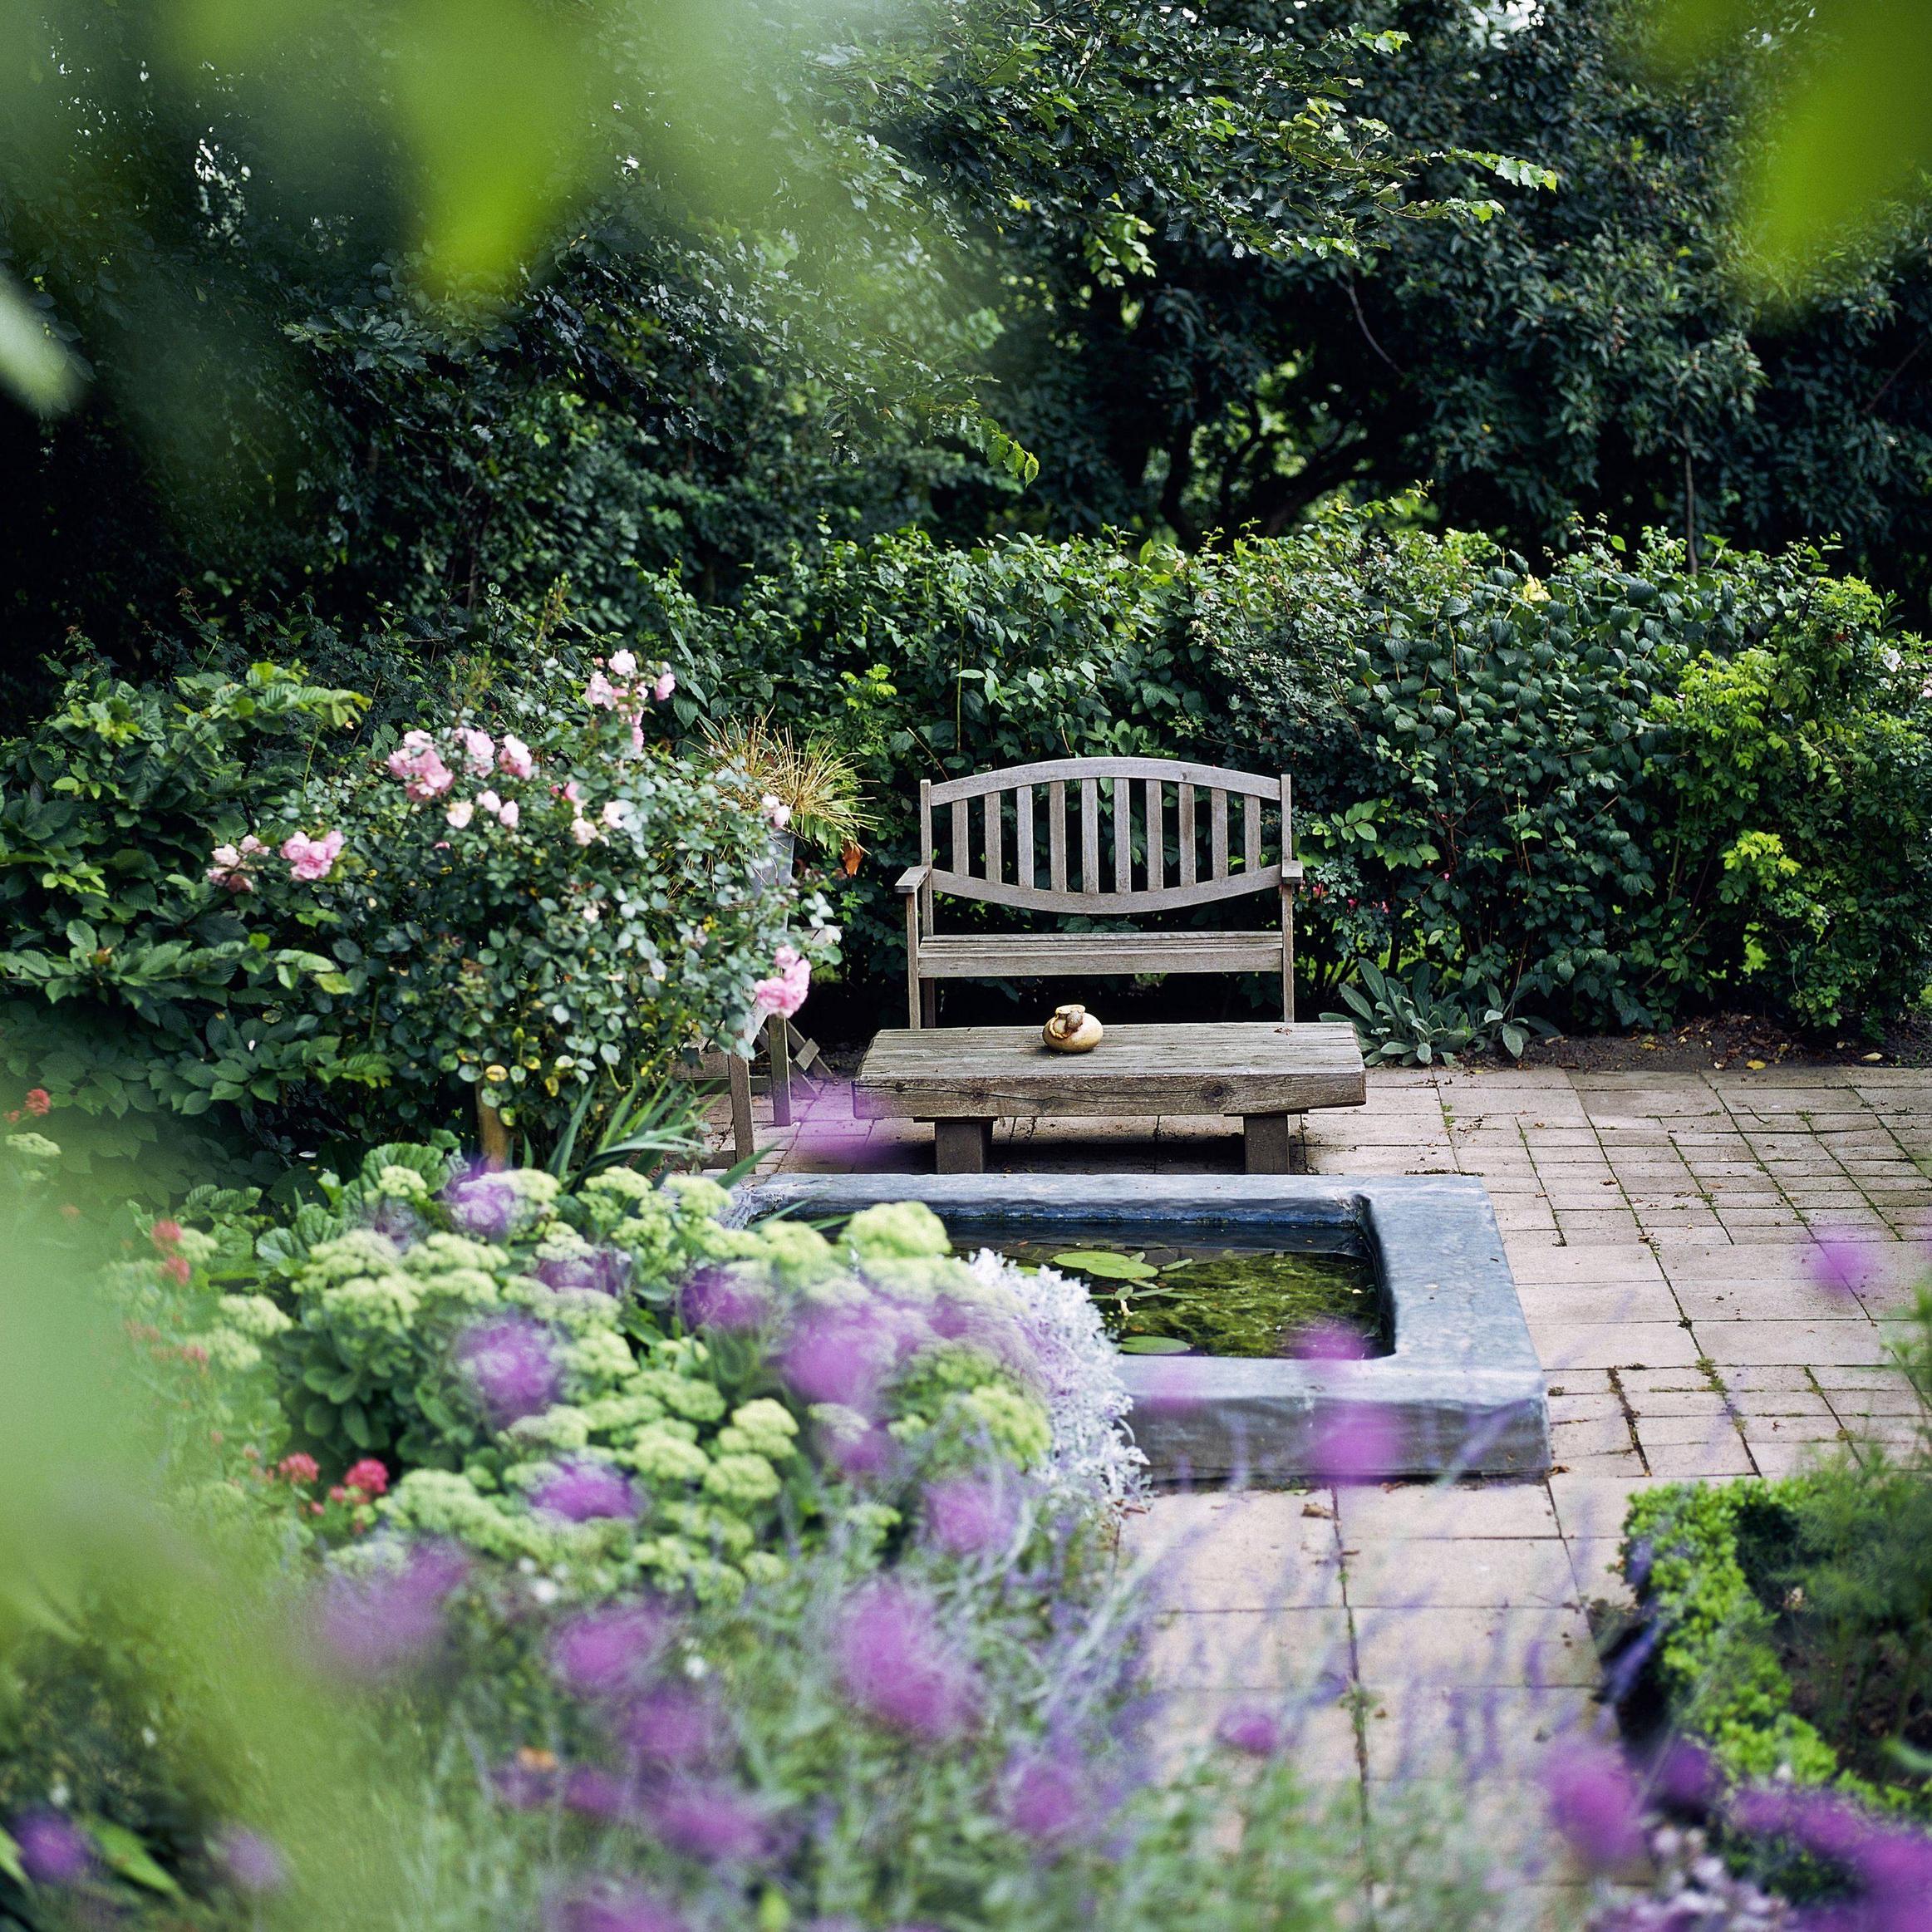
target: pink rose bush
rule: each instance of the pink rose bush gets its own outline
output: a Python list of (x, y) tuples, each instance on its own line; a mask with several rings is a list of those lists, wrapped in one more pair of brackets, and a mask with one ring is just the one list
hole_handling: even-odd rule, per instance
[(410, 799), (420, 801), (433, 799), (450, 789), (455, 778), (427, 731), (415, 730), (406, 733), (401, 745), (386, 760), (388, 772), (404, 781), (405, 791)]
[(757, 981), (753, 989), (754, 1004), (760, 1015), (793, 1016), (801, 1009), (808, 995), (811, 972), (810, 961), (787, 943), (776, 949), (774, 973)]
[(268, 853), (270, 848), (251, 834), (244, 837), (238, 844), (225, 844), (215, 847), (206, 877), (209, 882), (237, 892), (254, 891), (255, 886), (252, 871), (256, 861)]
[(328, 877), (344, 845), (344, 834), (338, 829), (329, 832), (318, 839), (312, 839), (298, 832), (291, 835), (280, 848), (281, 856), (289, 862), (291, 876), (297, 882), (312, 882)]

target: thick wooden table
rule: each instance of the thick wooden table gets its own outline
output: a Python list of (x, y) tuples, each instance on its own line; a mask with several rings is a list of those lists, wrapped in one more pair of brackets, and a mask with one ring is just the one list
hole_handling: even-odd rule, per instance
[(1313, 1109), (1365, 1104), (1364, 1068), (1354, 1030), (1348, 1025), (1262, 1023), (1110, 1025), (1098, 1048), (1085, 1054), (1064, 1054), (1046, 1050), (1034, 1027), (978, 1027), (883, 1030), (875, 1037), (854, 1082), (853, 1113), (864, 1118), (906, 1118), (933, 1121), (939, 1172), (984, 1172), (994, 1120), (1003, 1118), (1236, 1114), (1243, 1118), (1247, 1172), (1280, 1174), (1289, 1171), (1290, 1117)]

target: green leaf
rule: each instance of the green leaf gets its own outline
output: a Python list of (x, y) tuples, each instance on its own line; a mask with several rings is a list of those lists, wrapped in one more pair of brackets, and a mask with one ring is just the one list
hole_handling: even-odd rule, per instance
[(1075, 1250), (1053, 1256), (1051, 1265), (1104, 1280), (1137, 1281), (1154, 1278), (1160, 1271), (1143, 1260), (1107, 1251), (1094, 1250)]
[(183, 1895), (176, 1880), (155, 1861), (141, 1839), (130, 1829), (106, 1821), (90, 1817), (82, 1821), (97, 1843), (106, 1862), (116, 1874), (138, 1885), (170, 1898)]
[(1121, 1354), (1143, 1355), (1172, 1355), (1188, 1352), (1189, 1344), (1177, 1338), (1158, 1335), (1130, 1335), (1121, 1339), (1116, 1346)]
[(27, 1883), (26, 1873), (21, 1861), (17, 1842), (3, 1829), (0, 1829), (0, 1873), (20, 1884)]

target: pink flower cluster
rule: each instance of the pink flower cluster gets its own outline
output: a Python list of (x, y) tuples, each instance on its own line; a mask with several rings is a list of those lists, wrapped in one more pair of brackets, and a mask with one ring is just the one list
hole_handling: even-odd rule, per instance
[[(412, 729), (386, 762), (391, 774), (404, 781), (406, 794), (415, 802), (426, 802), (449, 791), (457, 777), (429, 732)], [(499, 745), (486, 731), (465, 727), (455, 734), (462, 769), (473, 777), (485, 777), (495, 769), (519, 779), (528, 779), (536, 774), (536, 760), (526, 743), (507, 733)], [(501, 818), (504, 804), (488, 790), (476, 801)], [(452, 824), (468, 823), (469, 809), (460, 802), (450, 807)], [(515, 825), (514, 801), (507, 823)]]
[(298, 832), (291, 835), (280, 848), (281, 856), (290, 863), (291, 877), (297, 882), (312, 882), (327, 878), (344, 844), (344, 834), (338, 829), (330, 831), (314, 840)]
[(594, 671), (585, 688), (585, 701), (594, 707), (616, 711), (627, 717), (631, 724), (633, 750), (642, 750), (643, 744), (642, 721), (645, 702), (666, 703), (676, 689), (676, 678), (666, 664), (652, 675), (641, 676), (636, 655), (626, 648), (614, 652), (605, 665)]
[(809, 961), (789, 945), (779, 945), (774, 957), (774, 975), (755, 982), (753, 990), (754, 1005), (759, 1015), (794, 1015), (804, 1004), (809, 992), (811, 969)]
[(244, 837), (238, 844), (225, 844), (216, 847), (212, 854), (213, 862), (206, 874), (208, 882), (238, 892), (255, 890), (251, 871), (256, 861), (268, 853), (269, 848), (251, 834)]
[[(299, 882), (314, 882), (327, 877), (344, 845), (344, 835), (338, 828), (314, 839), (300, 832), (294, 833), (280, 846), (280, 856), (289, 863), (291, 878)], [(235, 845), (224, 844), (214, 848), (206, 877), (209, 882), (237, 892), (255, 891), (254, 867), (271, 849), (251, 833)]]

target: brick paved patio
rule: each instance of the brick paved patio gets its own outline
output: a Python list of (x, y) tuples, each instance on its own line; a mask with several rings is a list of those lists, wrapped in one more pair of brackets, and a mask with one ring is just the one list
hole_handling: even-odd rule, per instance
[[(1918, 1404), (1886, 1359), (1885, 1320), (1909, 1300), (1932, 1203), (1932, 1072), (1834, 1068), (1708, 1074), (1375, 1073), (1366, 1108), (1309, 1116), (1300, 1148), (1308, 1171), (1329, 1173), (1456, 1172), (1482, 1177), (1490, 1192), (1548, 1381), (1557, 1467), (1546, 1482), (1158, 1497), (1131, 1527), (1136, 1555), (1164, 1555), (1172, 1613), (1156, 1662), (1182, 1731), (1209, 1727), (1231, 1702), (1263, 1698), (1298, 1711), (1310, 1775), (1358, 1781), (1366, 1805), (1394, 1777), (1453, 1764), (1505, 1851), (1514, 1831), (1535, 1836), (1544, 1806), (1522, 1779), (1553, 1736), (1592, 1720), (1595, 1663), (1582, 1605), (1620, 1588), (1611, 1567), (1627, 1497), (1654, 1482), (1787, 1472), (1820, 1447), (1909, 1429)], [(1241, 1141), (1216, 1122), (1152, 1120), (1002, 1125), (993, 1167), (1238, 1171)], [(856, 1120), (835, 1090), (809, 1105), (798, 1126), (771, 1134), (760, 1168), (892, 1169), (930, 1163), (930, 1128)], [(1812, 1283), (1805, 1246), (1823, 1234), (1869, 1242), (1870, 1282), (1854, 1297)], [(1562, 1920), (1563, 1873), (1551, 1871), (1552, 1918)]]

